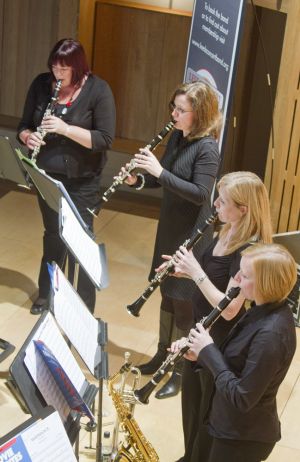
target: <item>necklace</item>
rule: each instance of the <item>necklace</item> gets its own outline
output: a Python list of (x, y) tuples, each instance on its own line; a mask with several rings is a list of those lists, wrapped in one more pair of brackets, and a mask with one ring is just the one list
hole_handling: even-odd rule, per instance
[(61, 112), (63, 116), (64, 115), (65, 115), (70, 107), (71, 107), (73, 103), (73, 99), (74, 95), (78, 88), (76, 87), (74, 87), (71, 95), (69, 99), (64, 105), (64, 106)]

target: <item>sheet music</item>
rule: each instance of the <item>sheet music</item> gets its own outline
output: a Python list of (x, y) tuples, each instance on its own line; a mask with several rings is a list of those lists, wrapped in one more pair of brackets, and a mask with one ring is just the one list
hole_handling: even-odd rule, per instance
[(1, 450), (0, 461), (4, 461), (43, 462), (76, 462), (76, 458), (60, 418), (57, 412), (53, 413), (41, 420), (35, 422), (7, 443), (5, 444), (3, 452)]
[(52, 284), (54, 291), (54, 311), (55, 317), (59, 325), (63, 330), (80, 355), (93, 375), (95, 371), (95, 367), (100, 360), (100, 347), (98, 343), (98, 322), (90, 312), (57, 265), (55, 265), (52, 277)]
[(62, 197), (61, 202), (60, 214), (62, 227), (61, 234), (62, 238), (70, 248), (70, 249), (83, 267), (91, 279), (99, 289), (101, 284), (101, 274), (102, 270), (100, 261), (99, 248), (97, 243), (87, 234), (78, 221), (66, 200)]
[(33, 379), (44, 398), (47, 403), (57, 409), (63, 421), (65, 421), (70, 411), (69, 407), (59, 388), (55, 382), (48, 368), (36, 349), (33, 340), (42, 340), (48, 347), (56, 357), (79, 393), (81, 393), (85, 385), (85, 377), (66, 343), (52, 315), (49, 312), (43, 321), (36, 331), (32, 338), (30, 343), (26, 349), (24, 362)]

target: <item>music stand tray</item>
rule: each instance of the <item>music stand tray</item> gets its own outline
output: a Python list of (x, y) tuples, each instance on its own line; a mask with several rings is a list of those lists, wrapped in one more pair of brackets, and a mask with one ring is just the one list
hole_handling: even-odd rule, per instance
[(0, 178), (12, 181), (17, 184), (21, 187), (28, 189), (30, 189), (29, 183), (26, 177), (26, 171), (23, 166), (16, 152), (11, 145), (7, 137), (0, 136)]

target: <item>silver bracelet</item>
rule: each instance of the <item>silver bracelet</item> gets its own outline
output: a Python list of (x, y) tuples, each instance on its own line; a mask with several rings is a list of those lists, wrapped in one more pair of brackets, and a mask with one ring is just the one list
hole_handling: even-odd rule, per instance
[(204, 272), (201, 276), (194, 280), (195, 283), (198, 287), (207, 277), (207, 276)]
[(139, 173), (137, 173), (136, 176), (141, 179), (141, 184), (137, 187), (134, 189), (139, 190), (143, 189), (143, 188), (145, 184), (145, 178), (143, 174)]

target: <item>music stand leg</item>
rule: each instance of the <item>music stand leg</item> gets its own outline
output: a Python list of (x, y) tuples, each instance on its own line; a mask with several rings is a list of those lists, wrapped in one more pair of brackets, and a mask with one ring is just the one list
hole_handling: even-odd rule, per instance
[(98, 402), (97, 426), (97, 433), (96, 454), (96, 462), (101, 462), (102, 460), (102, 412), (102, 407), (103, 387), (103, 378), (99, 379)]
[(79, 460), (79, 431), (78, 434), (76, 438), (74, 452), (75, 452), (75, 456), (78, 462)]

